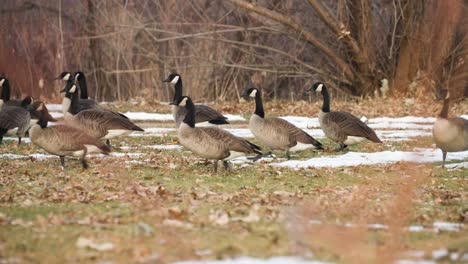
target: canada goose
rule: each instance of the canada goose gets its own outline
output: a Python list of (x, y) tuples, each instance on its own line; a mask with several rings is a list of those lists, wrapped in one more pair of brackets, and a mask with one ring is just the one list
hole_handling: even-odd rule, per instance
[(0, 88), (1, 92), (0, 97), (0, 108), (7, 106), (13, 106), (22, 107), (23, 101), (23, 99), (10, 99), (11, 88), (10, 87), (9, 80), (4, 77), (0, 77)]
[(217, 127), (195, 127), (195, 107), (190, 97), (182, 96), (177, 101), (170, 103), (186, 108), (187, 112), (178, 130), (178, 137), (180, 144), (196, 154), (204, 158), (215, 160), (214, 165), (215, 172), (217, 173), (218, 161), (222, 160), (225, 169), (227, 170), (229, 166), (228, 161), (232, 159), (250, 154), (255, 154), (262, 155), (259, 147), (246, 140), (239, 137), (235, 136), (228, 132)]
[(382, 143), (373, 130), (363, 122), (348, 112), (334, 111), (330, 111), (330, 99), (328, 91), (326, 87), (323, 83), (317, 82), (307, 91), (312, 91), (321, 92), (323, 96), (323, 104), (322, 109), (319, 114), (319, 122), (323, 131), (328, 138), (340, 144), (340, 147), (335, 151), (341, 151), (346, 149), (350, 145), (356, 144), (366, 140), (366, 139), (376, 143)]
[[(75, 107), (71, 110), (73, 115), (81, 111), (88, 109), (102, 109), (97, 102), (91, 99), (88, 99), (87, 94), (87, 85), (82, 83), (87, 81), (84, 79), (84, 74), (81, 72), (77, 72), (74, 77), (70, 72), (65, 71), (60, 74), (55, 80), (60, 80), (64, 81), (66, 86), (69, 86), (74, 83), (76, 78), (77, 78), (80, 85), (80, 92), (81, 98), (78, 98), (78, 102)], [(69, 109), (70, 101), (65, 96), (62, 101), (62, 110), (64, 114), (67, 112), (63, 109)]]
[(34, 103), (33, 104), (33, 116), (37, 117), (38, 121), (32, 125), (29, 131), (29, 135), (32, 142), (49, 153), (56, 155), (60, 157), (61, 165), (63, 170), (65, 163), (65, 156), (81, 157), (81, 162), (84, 169), (89, 167), (85, 159), (86, 155), (92, 153), (101, 153), (106, 155), (111, 151), (110, 148), (95, 138), (87, 134), (83, 130), (64, 124), (58, 124), (47, 128), (48, 121), (56, 121), (49, 113), (44, 103), (39, 101)]
[(27, 108), (32, 102), (32, 98), (29, 96), (22, 100), (21, 107), (15, 106), (7, 106), (3, 107), (0, 111), (0, 144), (2, 141), (4, 136), (12, 136), (16, 135), (18, 138), (18, 145), (20, 145), (22, 137), (24, 137), (26, 133), (30, 127), (30, 121), (31, 119), (30, 114)]
[(144, 131), (143, 129), (137, 126), (128, 119), (123, 117), (117, 113), (103, 109), (88, 109), (81, 111), (76, 114), (73, 114), (73, 109), (77, 108), (78, 101), (77, 88), (75, 84), (72, 84), (67, 86), (61, 91), (65, 92), (65, 96), (70, 102), (68, 108), (64, 108), (65, 113), (64, 118), (69, 125), (75, 126), (83, 130), (90, 135), (96, 138), (101, 139), (101, 138), (106, 139), (107, 146), (110, 146), (109, 139), (136, 131)]
[(464, 151), (468, 150), (468, 120), (460, 117), (448, 118), (449, 107), (450, 99), (450, 95), (448, 90), (442, 90), (442, 94), (445, 96), (443, 106), (439, 115), (433, 127), (433, 137), (437, 147), (441, 149), (443, 156), (443, 163), (442, 167), (445, 167), (445, 163), (447, 152), (453, 152)]
[(242, 96), (247, 98), (250, 97), (255, 98), (255, 111), (252, 115), (249, 122), (249, 127), (255, 138), (265, 146), (271, 150), (282, 150), (286, 152), (286, 157), (290, 160), (290, 152), (300, 151), (311, 148), (322, 149), (322, 144), (316, 140), (311, 136), (299, 128), (285, 120), (280, 118), (272, 117), (265, 118), (262, 100), (261, 91), (256, 88), (249, 88), (244, 90)]
[[(218, 125), (225, 124), (229, 124), (226, 117), (217, 111), (210, 107), (205, 105), (195, 105), (195, 123), (199, 123), (208, 121), (209, 123)], [(183, 95), (183, 90), (182, 79), (180, 75), (176, 73), (172, 73), (162, 82), (169, 82), (175, 86), (175, 92), (173, 102), (177, 102)], [(184, 117), (187, 113), (186, 108), (173, 105), (172, 109), (172, 113), (174, 117), (176, 123), (176, 127), (179, 127)]]

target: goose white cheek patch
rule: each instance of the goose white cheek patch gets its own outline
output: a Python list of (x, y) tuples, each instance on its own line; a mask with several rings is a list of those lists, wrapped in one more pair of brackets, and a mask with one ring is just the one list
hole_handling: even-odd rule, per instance
[(171, 84), (176, 84), (178, 82), (179, 78), (179, 76), (176, 76), (172, 79)]
[(68, 73), (63, 77), (63, 80), (68, 81), (70, 79), (71, 75), (72, 74)]
[(186, 106), (186, 104), (187, 98), (184, 98), (180, 103), (179, 105), (182, 106)]
[(321, 92), (323, 87), (323, 84), (319, 84), (316, 90), (317, 92)]
[(257, 91), (255, 88), (250, 94), (249, 96), (251, 97), (255, 97), (257, 93)]
[(76, 91), (76, 85), (74, 85), (70, 88), (69, 92), (71, 93), (75, 93)]
[(0, 87), (2, 87), (5, 81), (5, 79), (1, 79), (0, 82)]

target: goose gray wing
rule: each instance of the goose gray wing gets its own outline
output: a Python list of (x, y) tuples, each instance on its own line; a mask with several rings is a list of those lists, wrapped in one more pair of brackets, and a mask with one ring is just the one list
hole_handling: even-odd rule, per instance
[[(198, 123), (204, 122), (208, 121), (209, 123), (216, 124), (228, 124), (227, 117), (223, 116), (221, 113), (214, 109), (208, 106), (204, 105), (195, 105), (195, 122)], [(182, 107), (180, 107), (184, 109), (186, 108)], [(185, 112), (184, 115), (185, 117)]]
[(22, 100), (13, 99), (11, 100), (10, 100), (4, 103), (4, 107), (11, 106), (17, 107), (21, 107), (22, 101)]
[(123, 117), (117, 113), (112, 111), (106, 110), (89, 109), (80, 112), (76, 116), (80, 123), (85, 124), (92, 127), (98, 127), (96, 126), (102, 127), (108, 130), (111, 129), (121, 129), (139, 131), (145, 131), (136, 125), (128, 119)]
[(373, 129), (372, 129), (363, 122), (353, 115), (347, 112), (335, 111), (337, 112), (329, 112), (326, 116), (329, 122), (336, 123), (346, 136), (364, 137), (376, 143), (381, 143), (381, 140), (377, 136)]
[(28, 111), (20, 107), (8, 106), (3, 108), (0, 112), (0, 128), (7, 129), (11, 129), (23, 126), (28, 123), (29, 123), (29, 115)]
[(281, 131), (285, 134), (289, 135), (290, 141), (292, 143), (299, 142), (305, 144), (310, 144), (314, 145), (317, 149), (322, 149), (322, 144), (319, 142), (317, 140), (301, 129), (292, 124), (285, 120), (280, 118), (268, 118), (276, 128), (277, 129)]
[(245, 153), (253, 153), (262, 154), (260, 151), (260, 147), (242, 138), (236, 136), (222, 129), (215, 127), (203, 127), (199, 129), (205, 133), (210, 137), (226, 145), (228, 149), (233, 151)]

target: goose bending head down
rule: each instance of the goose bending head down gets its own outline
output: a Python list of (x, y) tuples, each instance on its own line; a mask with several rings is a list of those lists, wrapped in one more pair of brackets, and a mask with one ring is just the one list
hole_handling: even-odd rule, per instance
[(81, 157), (81, 163), (84, 169), (89, 168), (85, 158), (87, 154), (94, 153), (101, 153), (106, 155), (110, 152), (110, 148), (100, 141), (84, 132), (83, 130), (64, 124), (59, 124), (49, 127), (47, 125), (49, 121), (55, 122), (56, 121), (49, 113), (44, 103), (38, 101), (33, 104), (32, 118), (36, 119), (36, 123), (31, 128), (29, 132), (30, 138), (33, 143), (49, 153), (60, 157), (61, 165), (63, 170), (65, 163), (65, 156)]
[(259, 147), (252, 143), (246, 140), (236, 136), (224, 130), (217, 127), (195, 127), (195, 107), (190, 97), (182, 96), (178, 101), (170, 103), (186, 108), (187, 114), (184, 118), (177, 132), (180, 144), (195, 154), (206, 159), (214, 160), (214, 168), (216, 173), (218, 161), (223, 161), (223, 165), (227, 170), (229, 165), (228, 161), (235, 158), (245, 156), (250, 154), (257, 155), (262, 155)]
[[(210, 107), (205, 105), (195, 105), (195, 122), (197, 123), (208, 122), (212, 124), (220, 125), (225, 124), (229, 124), (226, 117), (221, 114), (221, 113)], [(183, 95), (183, 90), (182, 80), (181, 76), (177, 73), (172, 73), (162, 82), (167, 82), (173, 84), (175, 89), (174, 95), (173, 102), (177, 102)], [(187, 113), (185, 107), (180, 107), (176, 105), (172, 105), (172, 112), (174, 119), (176, 123), (176, 127), (179, 127), (183, 119)]]
[(372, 129), (359, 119), (350, 113), (339, 111), (330, 111), (330, 98), (327, 87), (322, 82), (317, 82), (307, 91), (313, 91), (321, 93), (323, 97), (323, 105), (319, 115), (319, 122), (322, 129), (326, 136), (333, 141), (341, 145), (336, 151), (346, 150), (349, 144), (350, 145), (356, 144), (368, 140), (377, 143), (383, 143), (377, 136), (374, 130)]
[(450, 94), (448, 90), (442, 90), (442, 94), (444, 97), (444, 101), (443, 106), (435, 123), (433, 127), (433, 138), (437, 148), (441, 149), (443, 156), (443, 162), (442, 167), (445, 167), (445, 163), (447, 152), (455, 152), (464, 151), (468, 150), (468, 120), (461, 117), (448, 118), (450, 99)]
[(322, 144), (304, 131), (294, 125), (283, 119), (274, 117), (265, 117), (262, 99), (261, 92), (258, 88), (249, 88), (244, 90), (242, 96), (246, 98), (255, 98), (255, 110), (250, 119), (249, 124), (249, 128), (256, 138), (259, 141), (268, 148), (272, 150), (284, 150), (288, 159), (290, 159), (290, 152), (301, 151), (307, 149), (322, 149)]
[(32, 96), (28, 96), (21, 101), (21, 106), (12, 106), (8, 105), (4, 107), (0, 110), (0, 142), (1, 144), (4, 136), (18, 136), (18, 145), (21, 145), (21, 140), (29, 129), (31, 125), (31, 119), (30, 115), (29, 108), (33, 101)]

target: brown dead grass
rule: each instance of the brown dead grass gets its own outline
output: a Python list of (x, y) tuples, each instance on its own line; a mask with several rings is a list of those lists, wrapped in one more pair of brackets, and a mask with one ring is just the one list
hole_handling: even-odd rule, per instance
[[(333, 259), (337, 258), (344, 263), (394, 263), (399, 253), (405, 246), (403, 239), (407, 232), (405, 228), (411, 219), (412, 203), (419, 191), (420, 186), (432, 172), (423, 166), (415, 166), (410, 164), (402, 163), (392, 168), (401, 176), (388, 179), (370, 179), (365, 183), (347, 190), (336, 192), (332, 195), (329, 194), (305, 201), (293, 214), (293, 220), (289, 227), (290, 233), (296, 243), (311, 248), (313, 252), (320, 251), (328, 252)], [(368, 230), (367, 225), (374, 223), (382, 223), (388, 225), (388, 230), (375, 238), (371, 238), (376, 232)], [(310, 220), (320, 220), (323, 224), (310, 224)], [(345, 223), (352, 223), (354, 227), (345, 227)]]

